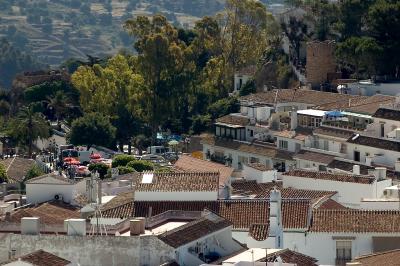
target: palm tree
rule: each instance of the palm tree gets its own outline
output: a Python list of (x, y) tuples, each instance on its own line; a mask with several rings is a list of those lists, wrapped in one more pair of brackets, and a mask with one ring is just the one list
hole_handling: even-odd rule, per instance
[(50, 109), (54, 110), (57, 121), (59, 123), (60, 121), (66, 113), (70, 105), (70, 100), (67, 96), (63, 91), (58, 91), (52, 96), (48, 96), (46, 101), (47, 103), (47, 107)]
[(28, 146), (28, 151), (29, 157), (32, 157), (33, 142), (39, 138), (44, 139), (50, 136), (50, 128), (47, 122), (44, 117), (41, 113), (35, 112), (33, 105), (29, 105), (21, 108), (16, 117), (10, 124), (10, 135), (17, 139), (19, 143)]

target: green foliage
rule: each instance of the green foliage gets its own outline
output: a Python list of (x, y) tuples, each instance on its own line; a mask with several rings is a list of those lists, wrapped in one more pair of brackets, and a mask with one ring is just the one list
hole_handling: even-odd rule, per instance
[(67, 83), (63, 81), (57, 81), (53, 82), (47, 82), (27, 88), (24, 92), (24, 98), (27, 103), (43, 101), (47, 100), (49, 96), (55, 95), (59, 91), (63, 92), (70, 97), (72, 101), (77, 101), (79, 97), (79, 93), (74, 87)]
[(212, 125), (212, 120), (210, 116), (211, 115), (197, 115), (193, 117), (192, 118), (191, 134), (199, 134), (210, 129)]
[(8, 182), (8, 178), (5, 166), (2, 164), (0, 164), (0, 183)]
[(112, 161), (112, 167), (115, 168), (121, 166), (127, 166), (128, 163), (135, 160), (135, 157), (131, 155), (128, 155), (122, 154), (114, 157)]
[(17, 140), (18, 143), (28, 147), (28, 152), (29, 156), (32, 156), (33, 142), (39, 138), (42, 139), (48, 138), (51, 134), (50, 127), (49, 125), (41, 113), (35, 112), (34, 105), (30, 105), (21, 108), (16, 117), (11, 120), (8, 125), (8, 134)]
[(119, 175), (122, 175), (132, 173), (136, 171), (131, 167), (124, 166), (120, 166), (118, 167)]
[(250, 79), (240, 88), (239, 95), (242, 96), (248, 95), (256, 92), (256, 85), (254, 79)]
[(90, 164), (88, 168), (92, 173), (97, 171), (99, 175), (100, 179), (104, 179), (106, 176), (108, 172), (109, 168), (108, 166), (102, 163), (96, 163), (94, 164)]
[(71, 130), (68, 137), (71, 144), (78, 145), (85, 145), (89, 148), (93, 145), (97, 145), (102, 146), (111, 147), (115, 140), (115, 133), (116, 129), (111, 124), (108, 118), (100, 114), (94, 113), (88, 113), (82, 117), (77, 119), (72, 123)]
[(25, 71), (29, 71), (38, 70), (44, 67), (44, 65), (40, 64), (29, 55), (20, 51), (12, 45), (5, 39), (0, 39), (0, 87), (9, 88), (11, 87), (12, 80), (13, 80), (16, 74)]
[(211, 116), (212, 120), (223, 116), (228, 114), (238, 112), (240, 109), (240, 107), (238, 99), (234, 97), (229, 97), (227, 98), (221, 99), (212, 104), (208, 107), (208, 112)]
[(31, 179), (45, 174), (39, 166), (35, 164), (29, 169), (25, 176), (24, 181), (25, 182)]
[(137, 172), (150, 171), (154, 170), (154, 164), (148, 161), (142, 160), (132, 160), (134, 161), (130, 161), (127, 165), (127, 167), (129, 167), (137, 171)]

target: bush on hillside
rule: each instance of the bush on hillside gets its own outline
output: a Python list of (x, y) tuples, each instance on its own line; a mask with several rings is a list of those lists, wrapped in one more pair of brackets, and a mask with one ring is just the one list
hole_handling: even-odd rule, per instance
[(130, 167), (139, 172), (147, 171), (151, 171), (154, 170), (154, 164), (148, 161), (140, 160), (136, 160), (129, 162), (127, 165), (127, 167)]
[(135, 160), (134, 156), (130, 155), (118, 155), (114, 157), (112, 161), (112, 167), (115, 168), (121, 166), (127, 166), (128, 163), (134, 160)]

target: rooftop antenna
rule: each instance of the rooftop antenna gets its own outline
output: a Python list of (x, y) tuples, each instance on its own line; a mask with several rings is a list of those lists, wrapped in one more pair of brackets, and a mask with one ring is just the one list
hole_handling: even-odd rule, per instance
[(87, 185), (89, 197), (89, 205), (93, 208), (94, 212), (91, 222), (94, 218), (96, 223), (91, 225), (90, 235), (94, 236), (96, 232), (96, 236), (103, 235), (107, 235), (106, 225), (101, 223), (102, 217), (103, 219), (102, 214), (100, 206), (101, 206), (101, 181), (99, 177), (99, 174), (96, 170), (95, 172), (91, 174), (89, 182), (89, 184)]

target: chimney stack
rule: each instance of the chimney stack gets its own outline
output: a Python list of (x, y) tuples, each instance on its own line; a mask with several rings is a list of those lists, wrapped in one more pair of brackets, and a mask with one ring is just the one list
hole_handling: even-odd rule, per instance
[(388, 170), (384, 167), (376, 167), (374, 173), (374, 175), (378, 182), (379, 181), (385, 179), (386, 179), (386, 170)]
[(23, 217), (21, 220), (21, 234), (24, 235), (38, 235), (40, 232), (40, 219), (37, 217)]
[(360, 165), (353, 165), (353, 174), (356, 175), (360, 175)]
[(282, 199), (281, 192), (275, 188), (274, 189), (270, 191), (270, 196), (269, 219), (269, 224), (270, 222), (269, 229), (269, 236), (275, 238), (275, 248), (279, 249), (283, 247), (283, 236), (282, 213), (281, 209), (282, 203)]

